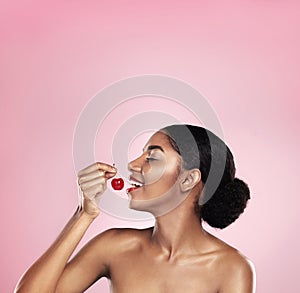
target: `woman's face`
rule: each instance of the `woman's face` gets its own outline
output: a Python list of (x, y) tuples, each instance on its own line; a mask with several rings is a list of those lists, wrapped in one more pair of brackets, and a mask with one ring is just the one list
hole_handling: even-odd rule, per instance
[(130, 207), (134, 209), (148, 211), (155, 214), (164, 212), (168, 209), (170, 209), (170, 203), (172, 207), (180, 191), (178, 178), (181, 170), (181, 157), (172, 147), (169, 142), (168, 138), (163, 132), (156, 132), (149, 140), (146, 144), (141, 155), (137, 158), (128, 164), (128, 168), (131, 173), (131, 180), (143, 184), (137, 188), (130, 188), (128, 192), (130, 200)]

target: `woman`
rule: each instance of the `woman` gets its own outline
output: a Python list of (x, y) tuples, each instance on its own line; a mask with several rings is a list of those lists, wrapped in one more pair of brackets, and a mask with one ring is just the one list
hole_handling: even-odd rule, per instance
[[(151, 212), (155, 218), (155, 226), (145, 229), (110, 229), (101, 233), (84, 246), (72, 260), (68, 261), (72, 253), (89, 226), (99, 214), (98, 202), (106, 187), (107, 180), (116, 175), (116, 168), (103, 163), (96, 163), (78, 172), (78, 182), (83, 192), (83, 205), (77, 209), (75, 213), (54, 243), (29, 269), (20, 280), (16, 289), (17, 293), (46, 292), (81, 292), (85, 290), (100, 278), (105, 277), (111, 281), (111, 291), (117, 293), (161, 292), (247, 293), (255, 292), (254, 272), (252, 263), (235, 249), (204, 230), (202, 226), (202, 219), (213, 227), (223, 228), (235, 221), (244, 210), (250, 195), (249, 188), (242, 180), (235, 178), (235, 168), (232, 153), (222, 140), (204, 128), (190, 125), (173, 125), (162, 129), (154, 134), (147, 143), (140, 157), (129, 163), (128, 168), (131, 173), (130, 179), (134, 186), (128, 190), (131, 208)], [(222, 160), (222, 145), (226, 149), (224, 163), (219, 184), (211, 195), (204, 188), (214, 161), (217, 167)]]

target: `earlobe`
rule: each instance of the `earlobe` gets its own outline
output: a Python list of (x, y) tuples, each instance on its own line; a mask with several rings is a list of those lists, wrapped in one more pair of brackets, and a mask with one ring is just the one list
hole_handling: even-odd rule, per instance
[(183, 180), (182, 179), (181, 186), (181, 191), (184, 192), (190, 191), (196, 184), (200, 182), (201, 178), (201, 173), (199, 169), (190, 169), (192, 170), (187, 170)]

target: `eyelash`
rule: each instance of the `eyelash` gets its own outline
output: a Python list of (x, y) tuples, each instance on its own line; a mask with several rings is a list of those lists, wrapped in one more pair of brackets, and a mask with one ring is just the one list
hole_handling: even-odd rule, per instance
[(147, 157), (146, 160), (147, 162), (154, 161), (156, 159), (149, 157)]

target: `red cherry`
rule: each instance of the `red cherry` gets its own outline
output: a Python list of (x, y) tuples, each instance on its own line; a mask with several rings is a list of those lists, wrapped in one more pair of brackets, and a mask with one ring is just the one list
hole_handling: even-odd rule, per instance
[(111, 185), (114, 190), (119, 190), (123, 189), (124, 185), (124, 180), (121, 178), (114, 178), (113, 180), (112, 178)]

